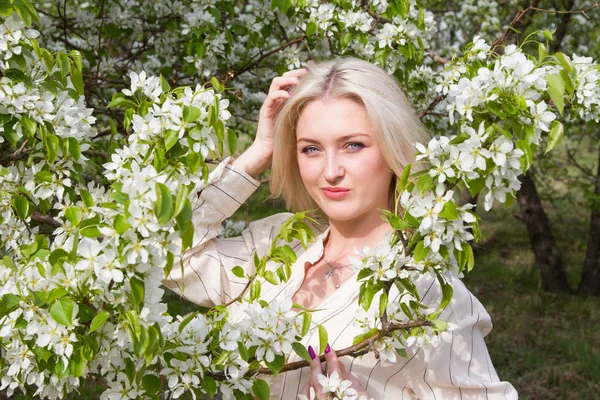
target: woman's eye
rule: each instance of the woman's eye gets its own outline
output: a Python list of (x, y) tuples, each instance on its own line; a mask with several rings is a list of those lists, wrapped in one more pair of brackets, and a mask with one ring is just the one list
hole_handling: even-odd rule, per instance
[(347, 147), (351, 149), (359, 149), (364, 147), (364, 145), (362, 143), (358, 142), (350, 142)]
[(313, 146), (308, 146), (310, 147), (305, 147), (302, 151), (302, 153), (308, 154), (312, 153), (317, 150), (317, 148)]

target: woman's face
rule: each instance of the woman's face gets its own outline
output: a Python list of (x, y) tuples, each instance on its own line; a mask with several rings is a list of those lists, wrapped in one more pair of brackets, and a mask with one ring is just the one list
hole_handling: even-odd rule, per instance
[(313, 101), (304, 108), (298, 120), (296, 131), (298, 164), (302, 180), (311, 197), (331, 221), (347, 221), (372, 215), (379, 215), (378, 207), (388, 209), (388, 204), (390, 185), (393, 174), (384, 161), (380, 147), (376, 140), (364, 106), (345, 98), (337, 98), (324, 102), (320, 100)]

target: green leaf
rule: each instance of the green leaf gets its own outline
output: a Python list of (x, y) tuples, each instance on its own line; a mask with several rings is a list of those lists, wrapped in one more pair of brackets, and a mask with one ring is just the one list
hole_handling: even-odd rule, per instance
[(369, 311), (374, 296), (376, 292), (376, 287), (370, 283), (366, 283), (361, 286), (359, 293), (359, 304), (365, 311)]
[(308, 312), (305, 312), (303, 316), (302, 331), (302, 336), (306, 336), (306, 335), (308, 332), (309, 331), (312, 320), (312, 313)]
[(190, 189), (186, 186), (184, 185), (180, 186), (180, 187), (175, 200), (174, 217), (177, 217), (182, 211), (183, 210), (187, 200), (188, 200), (189, 190)]
[(505, 129), (500, 126), (499, 124), (495, 123), (493, 123), (492, 126), (495, 131), (503, 135), (509, 139), (512, 140), (513, 138), (511, 133)]
[(61, 298), (67, 295), (67, 292), (65, 288), (59, 287), (57, 288), (56, 288), (51, 291), (50, 292), (48, 296), (47, 302), (50, 303), (59, 298)]
[(267, 366), (272, 372), (274, 376), (278, 376), (277, 375), (285, 365), (285, 356), (281, 355), (276, 355), (273, 361), (271, 362), (266, 361)]
[(72, 69), (71, 72), (71, 81), (74, 87), (79, 95), (83, 95), (84, 93), (84, 84), (83, 79), (81, 73), (79, 69)]
[(141, 309), (143, 305), (145, 290), (145, 285), (143, 281), (135, 277), (130, 278), (131, 293), (135, 304), (138, 310), (142, 310)]
[(76, 227), (80, 224), (82, 217), (82, 212), (80, 207), (76, 206), (71, 206), (66, 209), (65, 214), (65, 218), (69, 221), (71, 222), (72, 226)]
[(521, 164), (523, 172), (526, 172), (530, 167), (532, 162), (533, 152), (531, 147), (530, 144), (523, 140), (517, 140), (515, 143), (517, 147), (518, 148), (523, 151), (524, 154), (521, 158)]
[(541, 62), (544, 60), (547, 54), (546, 48), (544, 44), (540, 42), (539, 44), (538, 42), (538, 61)]
[(408, 179), (410, 175), (412, 165), (411, 164), (407, 164), (403, 169), (402, 174), (397, 185), (397, 190), (401, 193), (405, 188), (408, 181)]
[(71, 71), (71, 62), (68, 56), (69, 55), (67, 55), (63, 53), (59, 53), (59, 62), (60, 70), (62, 78), (65, 78)]
[(52, 305), (50, 309), (50, 313), (53, 319), (58, 323), (67, 326), (71, 326), (72, 324), (73, 312), (75, 307), (75, 303), (69, 298), (62, 297), (64, 298), (59, 299)]
[(20, 297), (16, 295), (12, 294), (6, 294), (1, 298), (0, 305), (0, 318), (11, 313), (12, 312), (17, 309), (20, 303)]
[(292, 347), (296, 354), (302, 358), (310, 363), (312, 360), (305, 346), (299, 342), (294, 342), (293, 344), (292, 342)]
[(71, 50), (70, 53), (71, 58), (73, 61), (76, 67), (79, 71), (81, 71), (83, 67), (81, 53), (77, 50)]
[(320, 354), (324, 353), (326, 347), (328, 343), (328, 334), (326, 329), (324, 326), (319, 324), (318, 327), (319, 334)]
[(59, 144), (59, 140), (57, 136), (53, 134), (46, 134), (44, 137), (45, 146), (47, 151), (48, 158), (48, 162), (52, 164), (55, 160), (57, 156), (58, 152)]
[(375, 328), (373, 328), (367, 332), (363, 334), (357, 335), (353, 340), (353, 345), (359, 344), (360, 343), (366, 339), (370, 338), (371, 337), (379, 332), (379, 329)]
[(82, 200), (86, 207), (90, 207), (94, 206), (94, 202), (93, 198), (90, 193), (86, 190), (84, 189), (80, 189), (80, 196)]
[(547, 29), (543, 31), (543, 33), (544, 37), (549, 41), (553, 41), (553, 33)]
[(240, 278), (244, 278), (245, 274), (243, 269), (241, 266), (237, 266), (232, 269), (232, 273), (237, 277)]
[(75, 138), (69, 137), (68, 140), (69, 153), (71, 156), (75, 161), (79, 160), (79, 159), (81, 155), (80, 143)]
[(171, 88), (166, 78), (161, 74), (160, 76), (161, 84), (161, 90), (166, 93), (167, 92), (169, 92)]
[(268, 270), (264, 272), (263, 276), (265, 279), (265, 280), (274, 285), (278, 285), (280, 283), (279, 280), (273, 271), (269, 270)]
[(251, 285), (250, 288), (250, 302), (256, 301), (260, 296), (261, 292), (261, 282), (257, 280), (254, 280)]
[(548, 85), (547, 91), (552, 101), (562, 116), (564, 108), (564, 99), (565, 85), (564, 81), (561, 76), (556, 74), (552, 74), (547, 77), (546, 78)]
[(421, 241), (415, 246), (413, 256), (416, 262), (419, 262), (425, 259), (428, 254), (430, 250), (430, 248), (425, 246), (423, 241)]
[(561, 95), (563, 95), (565, 91), (565, 83), (562, 77), (558, 74), (550, 74), (545, 78), (549, 86), (552, 87), (556, 88)]
[(431, 190), (435, 186), (434, 182), (434, 178), (430, 175), (426, 174), (422, 176), (421, 177), (418, 182), (417, 187), (418, 190), (420, 195), (423, 195), (426, 191)]
[(147, 394), (152, 395), (153, 395), (157, 394), (160, 390), (161, 386), (161, 382), (160, 378), (155, 375), (151, 374), (147, 374), (149, 375), (145, 375), (142, 379), (142, 385)]
[(455, 249), (455, 253), (459, 268), (459, 272), (463, 272), (466, 268), (468, 272), (473, 268), (474, 264), (474, 259), (473, 252), (471, 246), (467, 243), (461, 243), (462, 250)]
[(165, 148), (167, 151), (169, 150), (177, 143), (178, 139), (178, 131), (172, 130), (167, 130), (165, 133), (164, 138)]
[(317, 26), (315, 22), (309, 22), (306, 26), (306, 33), (307, 37), (309, 37), (315, 34), (317, 30)]
[(14, 262), (11, 257), (7, 256), (3, 256), (2, 260), (0, 260), (0, 265), (4, 265), (5, 267), (14, 271), (18, 270), (17, 269), (16, 264), (15, 266)]
[(456, 204), (454, 201), (447, 201), (444, 205), (442, 210), (439, 214), (439, 216), (445, 219), (450, 220), (457, 220), (459, 217)]
[(203, 388), (206, 392), (211, 398), (215, 396), (217, 389), (217, 385), (215, 379), (212, 377), (207, 375), (202, 378), (201, 384), (202, 383)]
[(470, 193), (472, 197), (475, 197), (485, 186), (485, 184), (486, 178), (477, 178), (479, 179), (475, 179), (468, 182), (469, 183), (469, 187), (468, 188)]
[(16, 210), (18, 215), (20, 219), (24, 221), (32, 214), (33, 210), (28, 200), (24, 196), (18, 195), (13, 200), (13, 205)]
[(238, 138), (236, 134), (233, 130), (229, 129), (227, 129), (227, 141), (229, 153), (233, 155), (237, 150)]
[(189, 123), (195, 121), (199, 118), (201, 114), (201, 110), (199, 108), (191, 106), (185, 106), (184, 104), (183, 109), (183, 118), (185, 123)]
[(388, 297), (387, 293), (383, 292), (380, 298), (379, 307), (379, 315), (382, 316), (386, 310), (387, 309), (388, 301)]
[(97, 330), (101, 328), (111, 315), (106, 311), (100, 311), (92, 320), (90, 326), (88, 333), (88, 334)]
[(214, 89), (217, 93), (221, 93), (223, 90), (224, 89), (222, 85), (221, 85), (216, 77), (211, 77), (211, 83)]
[(159, 224), (163, 225), (170, 221), (173, 215), (172, 202), (172, 197), (170, 192), (166, 185), (156, 182), (156, 188), (157, 200), (154, 207), (155, 214), (158, 220)]
[(21, 118), (20, 122), (27, 136), (31, 137), (36, 133), (37, 129), (37, 124), (36, 122), (25, 115)]
[(189, 323), (197, 316), (198, 312), (192, 312), (192, 313), (182, 320), (178, 327), (178, 331), (181, 335), (182, 332)]
[(120, 214), (118, 215), (117, 215), (114, 221), (114, 229), (118, 232), (116, 233), (122, 234), (127, 231), (130, 227), (130, 225), (127, 220), (125, 216), (121, 214)]
[(270, 394), (270, 389), (268, 383), (261, 379), (258, 379), (253, 382), (252, 388), (253, 392), (259, 400), (269, 400)]
[(447, 282), (438, 270), (436, 270), (437, 279), (441, 287), (442, 293), (442, 299), (440, 304), (437, 309), (438, 311), (434, 313), (435, 317), (439, 316), (439, 312), (445, 308), (450, 302), (453, 296), (453, 289), (451, 284)]
[(548, 141), (546, 149), (544, 154), (545, 154), (553, 150), (560, 142), (563, 137), (564, 131), (563, 125), (560, 121), (556, 120), (552, 123), (550, 130)]
[(570, 74), (572, 73), (573, 69), (571, 64), (567, 56), (560, 52), (558, 52), (554, 54), (554, 55), (559, 62), (566, 71)]

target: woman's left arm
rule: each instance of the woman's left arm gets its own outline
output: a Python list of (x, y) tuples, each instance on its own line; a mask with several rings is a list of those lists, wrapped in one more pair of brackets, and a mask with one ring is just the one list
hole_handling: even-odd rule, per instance
[(426, 367), (421, 376), (411, 381), (410, 386), (418, 398), (457, 399), (465, 400), (469, 399), (508, 400), (518, 399), (518, 394), (512, 385), (508, 382), (500, 380), (491, 361), (484, 338), (492, 329), (491, 318), (481, 303), (471, 294), (460, 280), (456, 279), (452, 283), (454, 291), (453, 299), (449, 305), (450, 311), (444, 319), (456, 323), (456, 328), (447, 334), (447, 340), (439, 342), (437, 346), (427, 345), (421, 349)]

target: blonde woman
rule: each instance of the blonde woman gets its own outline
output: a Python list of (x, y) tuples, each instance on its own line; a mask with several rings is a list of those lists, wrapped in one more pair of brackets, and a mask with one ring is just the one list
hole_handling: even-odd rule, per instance
[[(453, 280), (454, 297), (439, 318), (457, 325), (449, 342), (406, 349), (409, 356), (394, 363), (379, 362), (372, 353), (358, 358), (336, 357), (334, 350), (350, 346), (354, 337), (363, 331), (352, 323), (359, 312), (358, 299), (359, 285), (349, 264), (349, 257), (358, 257), (352, 250), (378, 246), (393, 229), (381, 218), (379, 209), (391, 209), (396, 175), (400, 175), (404, 166), (414, 161), (414, 142), (427, 143), (428, 137), (396, 82), (381, 69), (367, 62), (352, 57), (310, 65), (309, 69), (292, 70), (274, 79), (260, 113), (255, 142), (237, 159), (227, 158), (213, 172), (209, 183), (199, 195), (194, 212), (195, 234), (194, 247), (183, 256), (184, 269), (174, 268), (165, 285), (177, 292), (185, 284), (184, 297), (200, 305), (209, 306), (226, 303), (241, 292), (246, 284), (230, 272), (237, 264), (249, 271), (253, 268), (253, 253), (264, 255), (278, 229), (292, 214), (282, 213), (254, 222), (237, 238), (218, 239), (222, 223), (260, 186), (255, 177), (271, 167), (270, 188), (274, 196), (283, 196), (290, 210), (294, 212), (317, 208), (326, 221), (314, 242), (304, 251), (300, 243), (292, 243), (298, 257), (287, 284), (263, 288), (262, 298), (268, 302), (289, 299), (309, 309), (319, 309), (313, 315), (313, 322), (322, 324), (328, 331), (330, 342), (326, 350), (326, 361), (322, 366), (314, 350), (318, 345), (318, 335), (311, 330), (303, 342), (314, 360), (310, 367), (288, 372), (271, 379), (271, 392), (274, 399), (310, 398), (311, 388), (317, 399), (326, 399), (317, 376), (325, 371), (350, 381), (360, 397), (385, 399), (517, 399), (517, 393), (509, 383), (500, 381), (492, 365), (484, 340), (492, 326), (489, 314), (459, 280)], [(416, 283), (423, 302), (431, 307), (439, 304), (440, 290), (434, 279), (423, 276)], [(287, 362), (300, 359), (293, 353)], [(232, 319), (241, 312), (231, 309)]]

